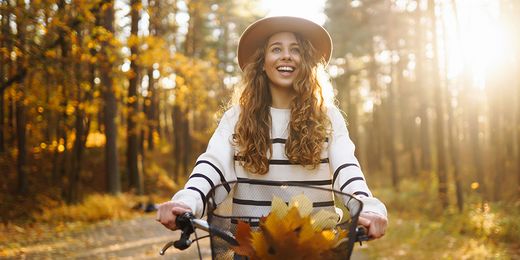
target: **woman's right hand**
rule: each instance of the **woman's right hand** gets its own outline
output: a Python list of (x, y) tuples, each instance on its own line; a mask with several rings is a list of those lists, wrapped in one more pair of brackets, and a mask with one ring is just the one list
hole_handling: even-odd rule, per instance
[(186, 212), (191, 212), (191, 208), (184, 203), (180, 202), (173, 201), (169, 201), (161, 204), (158, 206), (156, 221), (160, 222), (163, 225), (167, 228), (171, 230), (177, 230), (176, 221), (176, 217)]

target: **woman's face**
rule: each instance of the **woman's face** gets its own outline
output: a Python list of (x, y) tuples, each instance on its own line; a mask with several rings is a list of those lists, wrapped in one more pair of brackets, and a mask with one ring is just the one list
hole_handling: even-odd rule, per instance
[(271, 88), (286, 89), (292, 90), (292, 86), (296, 77), (300, 69), (299, 67), (301, 59), (300, 51), (300, 47), (294, 34), (290, 32), (281, 32), (273, 35), (268, 40), (265, 53), (265, 62), (263, 68), (269, 80), (269, 84)]

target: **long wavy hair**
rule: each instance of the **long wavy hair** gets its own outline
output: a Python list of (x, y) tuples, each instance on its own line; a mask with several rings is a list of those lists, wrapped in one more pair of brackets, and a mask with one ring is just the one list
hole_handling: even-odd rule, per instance
[[(291, 115), (288, 130), (288, 137), (285, 147), (285, 154), (291, 163), (298, 164), (315, 169), (319, 164), (324, 141), (329, 133), (330, 123), (324, 104), (323, 91), (317, 76), (318, 65), (325, 63), (319, 57), (316, 50), (309, 41), (295, 33), (300, 49), (301, 60), (298, 74), (293, 85), (296, 94), (290, 105)], [(268, 78), (263, 68), (265, 60), (266, 45), (256, 51), (253, 62), (249, 63), (244, 69), (244, 74), (242, 80), (242, 92), (238, 101), (241, 111), (235, 130), (234, 141), (238, 148), (238, 155), (244, 168), (251, 173), (260, 174), (266, 174), (269, 169), (269, 160), (272, 154), (272, 146), (270, 134), (271, 124), (270, 108), (272, 101)]]

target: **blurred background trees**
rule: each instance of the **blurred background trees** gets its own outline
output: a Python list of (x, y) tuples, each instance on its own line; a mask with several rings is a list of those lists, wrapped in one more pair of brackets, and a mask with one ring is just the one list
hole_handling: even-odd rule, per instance
[(368, 174), (378, 176), (370, 178), (398, 190), (409, 180), (429, 178), (438, 189), (438, 200), (443, 210), (454, 204), (462, 211), (465, 196), (475, 190), (486, 200), (518, 199), (520, 184), (518, 163), (519, 131), (519, 113), (518, 104), (520, 81), (517, 71), (519, 66), (518, 29), (512, 27), (520, 6), (516, 1), (482, 1), (478, 3), (466, 1), (339, 1), (328, 0), (325, 9), (328, 19), (325, 25), (330, 31), (335, 42), (334, 57), (330, 70), (340, 104), (346, 112), (352, 136), (358, 148), (358, 153)]
[(249, 0), (47, 0), (0, 0), (0, 220), (8, 241), (14, 233), (22, 240), (29, 236), (12, 223), (31, 225), (40, 222), (92, 221), (133, 215), (123, 211), (169, 198), (185, 181), (197, 156), (203, 151), (240, 78), (235, 51), (240, 34), (250, 22), (266, 15), (265, 7), (276, 7), (279, 14), (293, 14), (303, 10), (318, 13), (316, 20), (328, 29), (334, 41), (333, 57), (326, 70), (336, 96), (336, 103), (345, 112), (351, 137), (356, 145), (356, 152), (371, 188), (389, 207), (390, 229), (384, 240), (369, 243), (375, 257), (421, 259), (508, 259), (520, 256), (518, 241), (520, 230), (520, 3), (516, 0), (317, 0), (308, 1)]
[[(43, 195), (73, 204), (93, 192), (117, 194), (121, 192), (152, 194), (164, 187), (169, 194), (183, 184), (198, 154), (203, 151), (220, 115), (226, 107), (240, 74), (234, 57), (239, 35), (249, 23), (264, 15), (258, 8), (259, 1), (231, 0), (64, 1), (27, 1), (1, 0), (0, 13), (0, 170), (2, 174), (0, 193), (10, 203)], [(435, 188), (440, 212), (455, 208), (463, 210), (466, 197), (477, 194), (485, 201), (518, 200), (520, 192), (520, 54), (519, 45), (520, 3), (512, 0), (470, 2), (459, 0), (326, 0), (324, 9), (325, 24), (334, 41), (333, 59), (328, 69), (339, 107), (346, 112), (350, 133), (371, 186), (388, 187), (397, 193), (415, 181), (424, 180)], [(15, 218), (2, 209), (2, 218)]]
[(202, 152), (217, 119), (216, 113), (229, 97), (237, 72), (233, 57), (239, 30), (254, 18), (247, 10), (246, 1), (105, 1), (60, 1), (1, 1), (1, 62), (0, 73), (0, 163), (3, 175), (2, 193), (28, 195), (52, 187), (52, 195), (72, 203), (78, 201), (86, 194), (92, 192), (105, 192), (117, 194), (123, 191), (132, 191), (139, 195), (155, 191), (145, 188), (147, 163), (153, 164), (153, 156), (161, 155), (168, 163), (163, 169), (175, 183), (181, 182), (190, 168), (196, 154)]

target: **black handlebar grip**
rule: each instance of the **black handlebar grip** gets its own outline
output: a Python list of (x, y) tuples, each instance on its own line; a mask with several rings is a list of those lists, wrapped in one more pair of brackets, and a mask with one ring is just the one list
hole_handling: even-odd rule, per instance
[(186, 249), (191, 245), (192, 241), (189, 239), (191, 234), (194, 232), (194, 228), (191, 222), (191, 220), (195, 218), (193, 214), (190, 212), (186, 212), (176, 218), (176, 225), (181, 231), (182, 232), (180, 237), (179, 240), (174, 242), (173, 245), (176, 248), (181, 250), (185, 250)]
[(176, 217), (176, 220), (175, 220), (177, 228), (178, 228), (184, 231), (185, 228), (188, 227), (192, 227), (191, 220), (195, 218), (193, 214), (190, 212), (186, 212)]
[(371, 236), (368, 235), (368, 231), (366, 227), (362, 226), (357, 226), (356, 229), (356, 242), (368, 241), (372, 239)]

